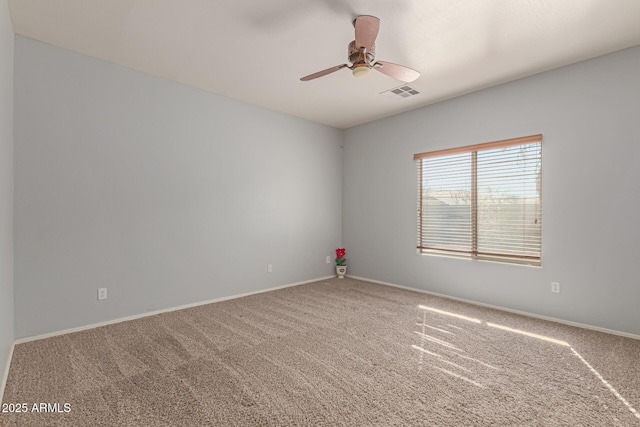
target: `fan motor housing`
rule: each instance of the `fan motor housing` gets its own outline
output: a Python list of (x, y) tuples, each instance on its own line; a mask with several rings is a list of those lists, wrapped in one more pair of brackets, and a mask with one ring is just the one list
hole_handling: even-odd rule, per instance
[(375, 44), (370, 48), (372, 49), (365, 53), (365, 58), (361, 58), (361, 54), (360, 50), (356, 47), (355, 40), (349, 44), (348, 49), (348, 60), (353, 64), (361, 63), (363, 60), (369, 65), (373, 64), (375, 57)]

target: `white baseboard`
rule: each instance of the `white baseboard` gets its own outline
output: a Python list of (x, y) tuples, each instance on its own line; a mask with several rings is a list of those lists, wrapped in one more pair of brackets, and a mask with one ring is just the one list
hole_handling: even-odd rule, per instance
[[(301, 285), (318, 281), (330, 279), (337, 276), (334, 275), (293, 283), (256, 291), (208, 300), (139, 314), (111, 320), (39, 335), (20, 338), (14, 341), (0, 387), (0, 397), (3, 395), (13, 351), (15, 345), (65, 334), (87, 330), (164, 313), (243, 297)], [(540, 319), (582, 328), (640, 340), (640, 335), (624, 332), (566, 320), (513, 309), (456, 297), (425, 290), (367, 278), (348, 274), (346, 277), (392, 287), (413, 291), (485, 307), (499, 310), (534, 318)]]
[(358, 280), (367, 281), (373, 283), (417, 292), (431, 295), (443, 298), (462, 302), (503, 311), (538, 319), (545, 320), (567, 325), (606, 333), (625, 337), (640, 340), (640, 335), (633, 334), (576, 322), (566, 320), (537, 314), (508, 308), (504, 307), (451, 296), (421, 289), (399, 285), (358, 276), (348, 275), (347, 277)]
[(3, 401), (4, 393), (5, 389), (8, 379), (9, 371), (12, 359), (15, 343), (11, 346), (9, 353), (5, 368), (3, 373), (2, 380), (0, 383), (0, 403), (4, 402)]
[(253, 295), (272, 291), (301, 285), (318, 281), (330, 279), (337, 276), (333, 275), (300, 282), (278, 286), (266, 289), (239, 294), (188, 304), (139, 314), (115, 319), (59, 331), (52, 332), (34, 336), (20, 338), (14, 341), (14, 345), (52, 337), (96, 328), (109, 325), (151, 316), (155, 315), (204, 305)]

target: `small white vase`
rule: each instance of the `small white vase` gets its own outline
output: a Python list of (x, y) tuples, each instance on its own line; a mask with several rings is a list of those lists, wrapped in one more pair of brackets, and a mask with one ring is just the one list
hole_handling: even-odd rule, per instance
[(343, 279), (345, 274), (346, 274), (347, 267), (346, 265), (344, 266), (336, 266), (336, 272), (338, 276), (339, 279)]

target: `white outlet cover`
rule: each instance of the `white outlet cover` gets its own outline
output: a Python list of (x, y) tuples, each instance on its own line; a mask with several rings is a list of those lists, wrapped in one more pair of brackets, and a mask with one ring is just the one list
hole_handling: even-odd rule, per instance
[(99, 288), (98, 291), (98, 300), (102, 300), (107, 299), (107, 289), (105, 288)]
[(552, 282), (551, 285), (551, 291), (554, 293), (559, 293), (560, 291), (560, 283), (558, 282)]

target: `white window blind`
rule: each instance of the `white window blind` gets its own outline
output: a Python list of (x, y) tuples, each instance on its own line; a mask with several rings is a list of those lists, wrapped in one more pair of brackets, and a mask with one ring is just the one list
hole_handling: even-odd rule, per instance
[(542, 211), (541, 184), (541, 148), (542, 134), (413, 155), (418, 164), (418, 248), (424, 253), (440, 254), (534, 265), (541, 265), (541, 243)]

